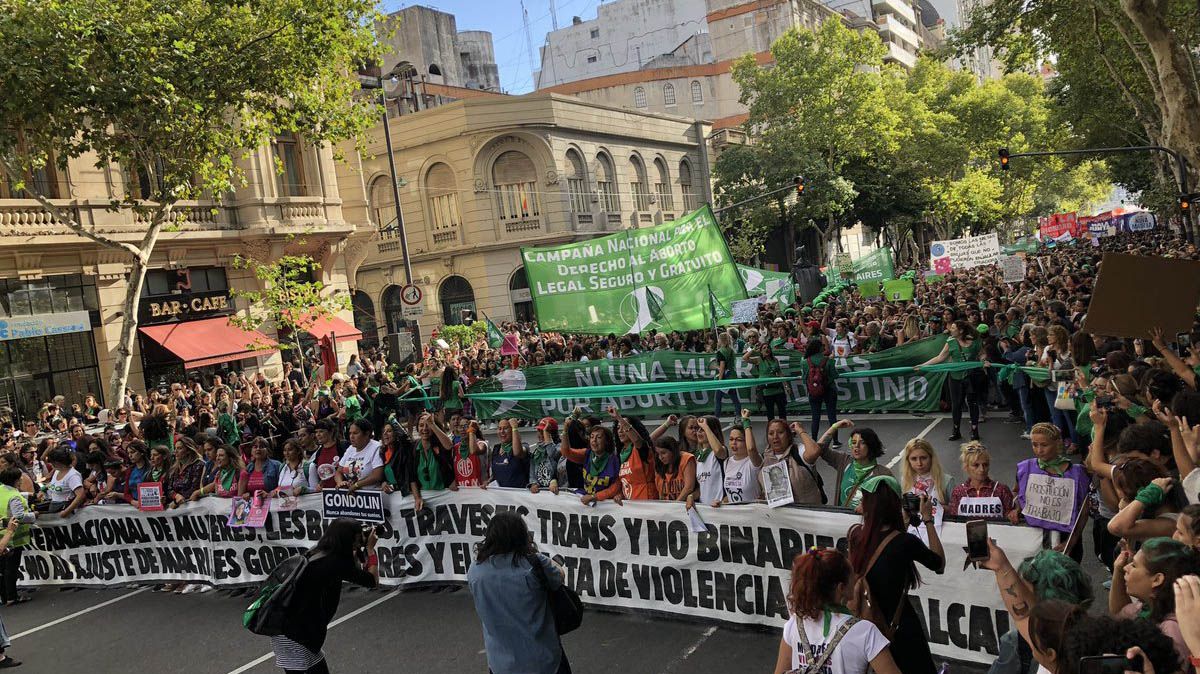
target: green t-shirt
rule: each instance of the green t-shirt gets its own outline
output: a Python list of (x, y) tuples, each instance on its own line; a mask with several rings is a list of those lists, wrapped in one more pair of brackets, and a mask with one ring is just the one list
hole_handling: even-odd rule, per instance
[[(982, 348), (982, 344), (980, 340), (976, 339), (970, 341), (967, 347), (963, 347), (956, 338), (951, 337), (946, 340), (949, 347), (949, 358), (951, 362), (959, 363), (964, 362), (977, 361)], [(969, 371), (955, 371), (950, 373), (950, 378), (961, 381), (967, 377)]]
[(426, 394), (428, 397), (425, 402), (427, 411), (436, 411), (438, 408), (438, 403), (440, 402), (437, 398), (438, 393), (440, 390), (440, 377), (432, 377)]
[[(781, 369), (777, 359), (764, 359), (759, 360), (756, 366), (756, 375), (761, 378), (781, 376)], [(762, 395), (778, 395), (784, 393), (783, 384), (778, 382), (777, 383), (765, 384), (760, 387)]]
[(445, 400), (443, 404), (444, 408), (448, 410), (460, 410), (464, 407), (461, 398), (461, 382), (457, 381), (452, 382), (450, 395)]
[(737, 378), (737, 375), (733, 350), (729, 347), (719, 347), (716, 353), (716, 359), (718, 363), (724, 362), (726, 367), (725, 373), (725, 378)]

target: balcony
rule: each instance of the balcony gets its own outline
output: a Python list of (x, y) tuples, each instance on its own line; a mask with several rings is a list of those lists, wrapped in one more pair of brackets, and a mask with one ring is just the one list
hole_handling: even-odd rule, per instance
[(881, 15), (894, 14), (903, 18), (911, 25), (917, 25), (917, 20), (912, 5), (904, 0), (872, 0), (872, 6), (876, 14), (877, 22)]
[(892, 61), (900, 64), (909, 69), (915, 67), (917, 60), (917, 55), (905, 50), (898, 43), (892, 42), (887, 43), (888, 51), (884, 58), (885, 61)]
[(529, 216), (525, 217), (513, 218), (502, 221), (505, 233), (510, 234), (524, 234), (534, 232), (538, 232), (542, 230), (542, 225), (540, 217), (536, 216)]
[(881, 36), (895, 39), (907, 44), (913, 49), (919, 49), (921, 45), (920, 39), (914, 31), (904, 24), (894, 16), (890, 15), (883, 15), (876, 18)]
[[(52, 200), (61, 210), (63, 215), (99, 232), (121, 238), (123, 234), (140, 235), (152, 218), (152, 213), (139, 213), (127, 208), (114, 212), (110, 210), (108, 202), (84, 202), (67, 199)], [(67, 235), (74, 233), (69, 228), (55, 224), (51, 215), (35, 199), (2, 199), (0, 203), (0, 235), (16, 236)], [(181, 201), (173, 208), (174, 218), (169, 225), (181, 232), (241, 229), (235, 208), (209, 202)]]

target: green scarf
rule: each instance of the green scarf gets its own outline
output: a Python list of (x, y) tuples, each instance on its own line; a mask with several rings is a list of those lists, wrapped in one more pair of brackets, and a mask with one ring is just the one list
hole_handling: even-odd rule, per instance
[(587, 468), (588, 477), (594, 478), (598, 477), (603, 471), (607, 465), (610, 456), (608, 453), (600, 454), (593, 452), (591, 459)]
[(535, 465), (539, 464), (544, 460), (548, 450), (548, 446), (553, 443), (535, 443), (529, 451), (531, 465)]
[(833, 613), (838, 613), (852, 615), (852, 612), (845, 606), (841, 604), (832, 604), (825, 607), (823, 611), (823, 636), (827, 638), (830, 633)]
[(468, 438), (465, 438), (459, 442), (459, 452), (461, 459), (465, 460), (468, 459), (471, 453), (471, 448), (468, 443), (470, 442)]
[(712, 448), (707, 445), (702, 449), (698, 448), (693, 451), (697, 464), (703, 463), (712, 452)]
[(158, 469), (151, 468), (148, 472), (145, 482), (161, 482), (162, 477), (166, 474), (166, 469), (162, 468)]
[(236, 468), (231, 467), (226, 469), (221, 469), (220, 474), (220, 480), (223, 491), (229, 492), (232, 488), (234, 479), (237, 473)]
[(857, 461), (853, 461), (844, 472), (840, 488), (840, 505), (844, 506), (849, 505), (847, 502), (852, 491), (868, 478), (877, 466), (877, 463), (873, 461), (865, 465), (860, 465)]
[(418, 443), (418, 480), (422, 490), (439, 490), (445, 488), (442, 483), (441, 476), (436, 457), (433, 451), (425, 449), (422, 443)]
[(512, 454), (512, 443), (501, 443), (497, 450), (499, 454), (503, 455)]
[[(1048, 473), (1060, 476), (1066, 472), (1065, 467), (1069, 467), (1071, 463), (1070, 459), (1064, 456), (1060, 455), (1046, 462), (1037, 458), (1037, 464), (1040, 469)], [(1060, 472), (1059, 467), (1064, 467)]]
[(620, 453), (621, 463), (627, 462), (632, 453), (634, 448), (632, 444), (630, 444), (622, 449)]

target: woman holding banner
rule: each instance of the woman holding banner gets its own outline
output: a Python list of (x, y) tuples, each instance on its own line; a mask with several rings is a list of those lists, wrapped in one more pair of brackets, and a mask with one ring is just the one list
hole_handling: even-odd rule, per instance
[[(724, 488), (724, 464), (728, 455), (723, 437), (719, 419), (715, 416), (697, 417), (696, 429), (692, 438), (693, 450), (697, 466), (697, 480), (699, 488), (698, 500), (703, 503), (710, 504), (723, 499), (725, 495)], [(693, 504), (689, 499), (689, 508)]]
[[(857, 508), (862, 498), (861, 486), (870, 478), (880, 476), (892, 477), (891, 470), (878, 464), (878, 458), (884, 454), (882, 442), (874, 431), (868, 428), (855, 428), (851, 420), (845, 419), (837, 422), (826, 431), (817, 442), (821, 449), (821, 458), (834, 468), (838, 476), (836, 505), (842, 507)], [(831, 449), (827, 441), (840, 427), (853, 428), (850, 439), (850, 452), (845, 452)]]
[[(614, 450), (613, 437), (610, 430), (600, 425), (594, 425), (590, 430), (588, 437), (588, 446), (586, 449), (570, 447), (570, 433), (564, 434), (560, 448), (560, 454), (572, 461), (583, 466), (584, 474), (584, 486), (582, 490), (581, 501), (584, 505), (592, 505), (599, 501), (612, 499), (620, 493), (621, 485), (619, 478), (620, 461)], [(569, 429), (572, 424), (583, 423), (574, 418), (567, 418), (566, 423)]]
[(723, 485), (724, 498), (708, 504), (717, 508), (723, 503), (734, 503), (753, 502), (760, 499), (762, 489), (759, 478), (763, 460), (757, 448), (752, 429), (749, 410), (743, 409), (741, 415), (741, 426), (730, 429), (728, 442), (729, 454), (723, 465), (724, 480)]
[(660, 500), (693, 502), (697, 487), (696, 476), (696, 461), (693, 454), (683, 451), (676, 439), (669, 436), (662, 436), (655, 440), (655, 462), (656, 484)]
[[(760, 344), (756, 350), (750, 350), (743, 356), (743, 360), (755, 367), (755, 376), (760, 378), (781, 377), (781, 368), (771, 345), (765, 342)], [(782, 381), (773, 383), (761, 385), (758, 389), (765, 408), (764, 412), (768, 420), (776, 418), (786, 418), (787, 395)]]
[(418, 512), (424, 508), (422, 493), (447, 489), (457, 491), (458, 487), (455, 476), (449, 438), (436, 423), (432, 414), (424, 411), (418, 421), (418, 439), (413, 446), (414, 455), (408, 462), (411, 472), (409, 486), (414, 499), (414, 507)]
[(655, 500), (659, 499), (655, 476), (652, 441), (648, 432), (640, 420), (635, 418), (623, 417), (615, 407), (609, 407), (608, 411), (614, 421), (615, 433), (619, 441), (621, 465), (619, 472), (619, 477), (621, 484), (621, 493), (618, 499), (641, 500)]

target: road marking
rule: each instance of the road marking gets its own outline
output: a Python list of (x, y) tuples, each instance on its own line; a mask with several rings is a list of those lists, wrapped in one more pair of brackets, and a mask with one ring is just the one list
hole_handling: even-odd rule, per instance
[[(922, 439), (936, 426), (937, 426), (944, 417), (938, 417), (929, 423), (916, 437)], [(903, 451), (894, 457), (887, 465), (887, 468), (891, 469), (893, 467), (900, 461), (903, 456)]]
[(668, 674), (676, 670), (677, 666), (685, 661), (698, 650), (699, 647), (713, 634), (717, 631), (718, 627), (714, 625), (707, 628), (696, 641), (692, 644), (681, 654), (680, 658), (672, 662), (664, 669), (662, 674)]
[(15, 640), (35, 633), (116, 603), (144, 592), (148, 591), (150, 587), (143, 587), (136, 590), (103, 602), (52, 621), (11, 636), (10, 639)]
[[(387, 601), (401, 593), (398, 589), (389, 592), (380, 598), (365, 605), (331, 622), (327, 627), (331, 629)], [(267, 661), (274, 657), (274, 652), (268, 652), (255, 660), (227, 673), (230, 674), (242, 674)]]

